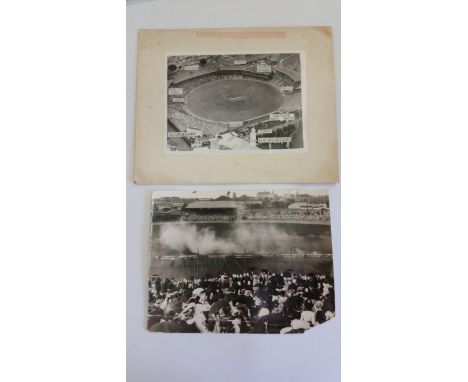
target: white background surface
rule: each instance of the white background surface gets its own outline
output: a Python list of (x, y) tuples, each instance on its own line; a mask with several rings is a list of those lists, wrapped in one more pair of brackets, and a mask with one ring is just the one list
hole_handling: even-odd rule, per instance
[[(468, 162), (466, 96), (468, 85), (468, 52), (466, 48), (468, 4), (459, 1), (355, 0), (343, 2), (342, 149), (342, 271), (341, 275), (342, 361), (343, 382), (414, 382), (467, 381), (466, 348), (468, 341), (468, 306), (466, 302), (468, 187), (465, 167)], [(0, 43), (4, 54), (0, 63), (0, 170), (2, 174), (0, 192), (0, 296), (1, 302), (0, 381), (94, 382), (125, 381), (126, 358), (125, 323), (126, 286), (125, 141), (125, 3), (113, 0), (82, 0), (78, 2), (24, 0), (5, 2), (0, 13)], [(237, 23), (280, 16), (274, 9), (257, 15), (236, 13), (234, 4), (225, 4)], [(244, 368), (261, 363), (267, 375), (289, 366), (280, 359), (275, 361), (252, 359)], [(207, 373), (213, 358), (191, 370), (190, 382)], [(280, 11), (299, 13), (298, 19), (311, 20), (322, 12), (310, 14), (289, 7), (290, 1)], [(310, 382), (328, 381), (326, 376), (310, 367)], [(141, 358), (140, 369), (153, 369), (159, 360)], [(185, 349), (178, 349), (178, 368), (187, 368)], [(141, 352), (139, 341), (128, 341), (128, 353)], [(128, 214), (139, 230), (147, 222)], [(172, 16), (193, 24), (189, 13)], [(231, 377), (248, 373), (230, 366)], [(145, 214), (147, 209), (142, 205), (132, 214)], [(213, 6), (219, 12), (220, 3), (230, 0), (217, 0)], [(281, 373), (269, 379), (281, 381)], [(166, 382), (162, 376), (154, 382)]]
[[(338, 382), (340, 377), (340, 185), (317, 185), (308, 187), (329, 189), (332, 215), (332, 232), (337, 310), (337, 317), (330, 321), (299, 336), (161, 334), (147, 332), (145, 325), (147, 260), (148, 256), (147, 240), (149, 232), (149, 218), (151, 189), (180, 189), (176, 186), (148, 186), (134, 185), (131, 181), (132, 177), (137, 29), (149, 29), (231, 27), (329, 25), (333, 27), (337, 86), (337, 110), (339, 111), (340, 12), (339, 1), (286, 1), (258, 0), (225, 2), (181, 0), (171, 1), (137, 2), (127, 6), (127, 136), (128, 151), (127, 164), (127, 369), (128, 382), (159, 381), (169, 382), (190, 381), (262, 382), (271, 381), (294, 382), (309, 381)], [(250, 185), (242, 187), (251, 189), (298, 188), (291, 185), (274, 186)], [(232, 191), (239, 188), (232, 185), (220, 185), (206, 188), (222, 188)], [(192, 190), (200, 186), (189, 185), (181, 188)]]

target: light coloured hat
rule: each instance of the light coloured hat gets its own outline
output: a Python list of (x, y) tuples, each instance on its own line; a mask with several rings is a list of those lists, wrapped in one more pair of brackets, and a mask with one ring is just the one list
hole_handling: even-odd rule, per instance
[(310, 329), (310, 324), (307, 322), (302, 320), (298, 320), (296, 319), (291, 321), (291, 327), (295, 330), (299, 329), (303, 329), (305, 330)]
[(197, 288), (193, 290), (192, 294), (196, 296), (198, 296), (202, 294), (203, 292), (204, 294), (204, 289), (202, 288)]

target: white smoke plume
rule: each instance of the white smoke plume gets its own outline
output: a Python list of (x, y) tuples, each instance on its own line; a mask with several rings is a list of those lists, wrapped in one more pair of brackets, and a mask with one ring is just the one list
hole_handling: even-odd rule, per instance
[(288, 233), (272, 225), (254, 224), (237, 224), (230, 227), (234, 227), (230, 232), (222, 237), (216, 234), (214, 230), (208, 227), (197, 228), (197, 224), (167, 224), (161, 226), (159, 240), (160, 244), (168, 249), (180, 252), (188, 250), (193, 253), (208, 254), (218, 253), (221, 254), (228, 254), (241, 253), (244, 249), (249, 252), (261, 253), (284, 249), (291, 237)]
[(168, 224), (162, 226), (160, 234), (160, 243), (170, 249), (182, 252), (187, 249), (194, 253), (198, 251), (202, 254), (215, 253), (220, 253), (224, 254), (235, 251), (236, 247), (234, 243), (224, 240), (216, 238), (215, 232), (206, 227), (199, 230), (198, 231), (196, 225), (182, 224)]

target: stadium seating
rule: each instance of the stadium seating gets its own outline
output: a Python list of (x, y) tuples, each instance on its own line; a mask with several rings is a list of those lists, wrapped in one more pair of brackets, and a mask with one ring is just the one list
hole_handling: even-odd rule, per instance
[[(277, 88), (294, 85), (294, 81), (284, 73), (275, 70), (272, 77), (240, 69), (242, 70), (220, 70), (213, 72), (205, 73), (173, 84), (174, 87), (182, 88), (185, 96), (192, 90), (200, 86), (211, 82), (220, 80), (247, 79), (269, 84)], [(183, 103), (171, 103), (172, 96), (168, 96), (168, 119), (177, 126), (180, 131), (186, 131), (188, 127), (193, 127), (200, 128), (203, 132), (204, 136), (209, 138), (231, 130), (228, 123), (217, 122), (204, 120), (197, 116), (193, 115)], [(290, 112), (301, 109), (301, 96), (300, 92), (284, 92), (285, 102), (279, 111), (286, 112)], [(245, 122), (244, 125), (251, 126), (270, 119), (267, 115), (254, 118)]]

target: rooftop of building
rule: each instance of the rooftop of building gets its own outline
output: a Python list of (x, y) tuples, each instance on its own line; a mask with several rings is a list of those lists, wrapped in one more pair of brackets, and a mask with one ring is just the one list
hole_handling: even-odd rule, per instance
[(240, 204), (234, 201), (222, 201), (211, 200), (207, 201), (197, 201), (189, 204), (186, 208), (187, 209), (228, 209), (239, 208)]

